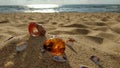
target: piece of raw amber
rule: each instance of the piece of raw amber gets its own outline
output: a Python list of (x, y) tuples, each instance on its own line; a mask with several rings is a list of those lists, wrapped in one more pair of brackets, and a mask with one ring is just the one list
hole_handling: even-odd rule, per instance
[(45, 36), (46, 31), (45, 30), (42, 26), (43, 25), (38, 24), (34, 22), (31, 22), (28, 27), (29, 33), (31, 36)]
[(50, 52), (54, 55), (58, 56), (63, 54), (65, 50), (65, 43), (62, 39), (58, 38), (49, 38), (51, 39), (47, 39), (44, 44), (44, 49)]

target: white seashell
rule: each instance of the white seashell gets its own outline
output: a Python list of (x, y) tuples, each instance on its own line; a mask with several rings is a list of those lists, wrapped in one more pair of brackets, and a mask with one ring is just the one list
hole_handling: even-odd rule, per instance
[(16, 51), (18, 51), (19, 52), (24, 50), (27, 46), (27, 42), (21, 42), (19, 43), (18, 43), (16, 47)]
[(89, 68), (86, 66), (80, 66), (80, 68)]
[(45, 53), (45, 49), (43, 48), (40, 49), (42, 53)]
[(66, 62), (67, 59), (63, 56), (53, 56), (53, 60), (57, 62)]

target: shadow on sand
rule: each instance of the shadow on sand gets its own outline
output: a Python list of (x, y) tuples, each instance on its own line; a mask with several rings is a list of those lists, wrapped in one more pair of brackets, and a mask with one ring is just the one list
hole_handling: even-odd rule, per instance
[(34, 38), (36, 37), (30, 37), (28, 41), (28, 45), (26, 49), (23, 51), (19, 53), (16, 52), (15, 47), (15, 45), (18, 43), (11, 43), (6, 45), (8, 46), (6, 46), (0, 50), (0, 68), (71, 68), (68, 61), (63, 63), (56, 62), (52, 60), (52, 58), (51, 54), (47, 53), (49, 52), (43, 53), (41, 53), (40, 49), (43, 45), (43, 41), (44, 42), (46, 38), (44, 37), (40, 37)]

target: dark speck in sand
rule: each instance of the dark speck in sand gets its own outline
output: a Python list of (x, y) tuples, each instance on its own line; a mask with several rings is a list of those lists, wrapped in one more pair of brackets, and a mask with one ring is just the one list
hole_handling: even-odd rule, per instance
[(4, 41), (5, 42), (15, 37), (12, 37), (14, 36), (11, 37)]

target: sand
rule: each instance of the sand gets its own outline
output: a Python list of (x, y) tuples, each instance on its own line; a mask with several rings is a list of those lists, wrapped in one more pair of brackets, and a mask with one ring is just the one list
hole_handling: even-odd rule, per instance
[[(120, 13), (0, 13), (0, 68), (79, 68), (83, 65), (88, 67), (89, 68), (120, 68)], [(40, 49), (44, 42), (45, 38), (51, 35), (57, 35), (63, 39), (63, 40), (67, 40), (67, 38), (73, 38), (77, 41), (71, 47), (75, 50), (71, 50), (68, 46), (66, 46), (65, 55), (67, 59), (67, 61), (63, 63), (56, 62), (52, 60), (51, 54), (49, 52), (43, 53), (40, 52)], [(42, 24), (46, 31), (46, 37), (34, 37), (30, 37), (28, 31), (28, 26), (29, 22), (37, 22), (41, 24)], [(16, 46), (19, 41), (27, 41), (28, 45), (26, 49), (20, 53), (18, 55), (15, 49)], [(100, 61), (101, 67), (96, 64), (92, 61), (90, 60), (90, 56), (92, 56), (92, 55), (96, 56), (100, 58)]]

